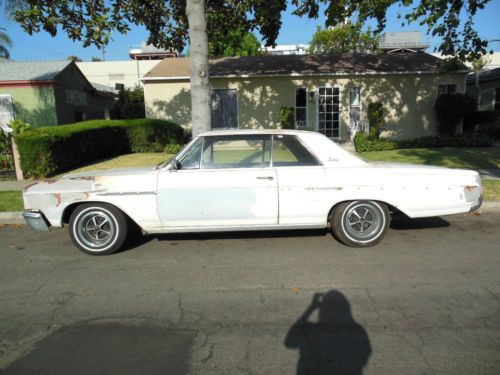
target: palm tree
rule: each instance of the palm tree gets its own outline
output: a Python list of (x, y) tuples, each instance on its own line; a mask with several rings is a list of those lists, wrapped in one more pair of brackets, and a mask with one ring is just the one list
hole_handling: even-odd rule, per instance
[(7, 58), (7, 60), (10, 56), (9, 48), (13, 47), (12, 46), (12, 42), (10, 38), (6, 33), (4, 28), (0, 28), (0, 58)]

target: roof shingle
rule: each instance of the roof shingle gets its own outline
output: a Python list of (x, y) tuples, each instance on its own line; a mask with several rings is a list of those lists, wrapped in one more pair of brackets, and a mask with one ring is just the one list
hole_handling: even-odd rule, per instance
[[(396, 54), (349, 54), (320, 55), (274, 55), (235, 57), (229, 57), (209, 60), (211, 77), (246, 76), (300, 75), (307, 76), (331, 74), (364, 74), (415, 72), (438, 72), (443, 60), (426, 53)], [(145, 80), (153, 78), (189, 78), (189, 58), (166, 58), (144, 76)]]
[(72, 62), (70, 61), (25, 61), (21, 62), (13, 61), (0, 61), (0, 81), (39, 81), (52, 80)]

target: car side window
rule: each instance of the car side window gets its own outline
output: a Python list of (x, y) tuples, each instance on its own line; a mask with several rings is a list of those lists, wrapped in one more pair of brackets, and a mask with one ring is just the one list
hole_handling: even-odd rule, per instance
[(268, 167), (270, 163), (271, 137), (263, 135), (246, 135), (242, 136), (211, 136), (205, 138), (202, 157), (202, 168), (211, 169), (234, 168), (257, 168)]
[(320, 165), (319, 162), (294, 135), (275, 135), (273, 138), (273, 152), (272, 159), (274, 167), (301, 166), (311, 166)]
[(201, 139), (194, 143), (186, 153), (179, 161), (180, 165), (180, 169), (200, 169), (200, 164), (202, 148), (203, 143)]

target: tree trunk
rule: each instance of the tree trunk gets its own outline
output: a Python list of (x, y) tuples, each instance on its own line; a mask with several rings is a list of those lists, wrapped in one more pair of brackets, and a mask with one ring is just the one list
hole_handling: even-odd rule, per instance
[(211, 110), (210, 106), (211, 88), (209, 78), (208, 51), (208, 41), (205, 10), (205, 0), (186, 0), (186, 13), (188, 18), (190, 46), (190, 71), (191, 93), (192, 125), (192, 131), (193, 137), (205, 131), (209, 131), (211, 127)]

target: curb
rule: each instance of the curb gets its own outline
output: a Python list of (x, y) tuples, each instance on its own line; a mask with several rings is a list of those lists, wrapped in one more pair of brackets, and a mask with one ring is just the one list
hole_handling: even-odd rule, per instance
[[(21, 211), (7, 211), (5, 212), (0, 212), (0, 225), (25, 225), (26, 223), (23, 217)], [(500, 201), (488, 201), (483, 203), (479, 211), (476, 212), (483, 213), (500, 213)]]
[(4, 212), (0, 212), (0, 224), (13, 224), (11, 225), (27, 224), (22, 216), (22, 212), (18, 211), (8, 211)]

